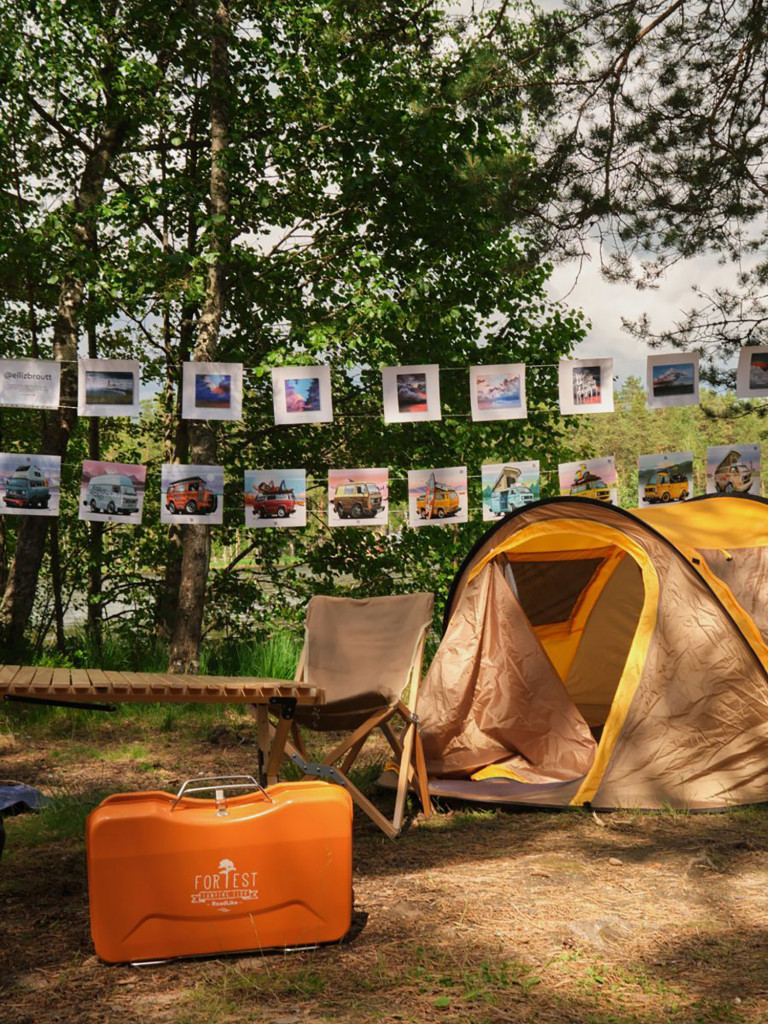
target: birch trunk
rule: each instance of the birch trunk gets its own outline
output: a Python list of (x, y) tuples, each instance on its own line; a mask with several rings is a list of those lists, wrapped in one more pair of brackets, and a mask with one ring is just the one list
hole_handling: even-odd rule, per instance
[[(211, 251), (215, 257), (209, 267), (204, 304), (199, 321), (196, 345), (193, 354), (193, 361), (216, 361), (224, 302), (226, 257), (229, 246), (229, 224), (230, 208), (228, 160), (229, 150), (229, 41), (230, 25), (229, 0), (218, 0), (211, 35), (210, 78), (210, 132), (211, 156), (210, 201), (212, 224)], [(197, 672), (199, 668), (205, 601), (211, 546), (210, 526), (205, 525), (183, 526), (181, 566), (177, 612), (169, 654), (170, 672)], [(215, 427), (208, 421), (189, 421), (189, 460), (194, 464), (215, 464), (217, 449)]]

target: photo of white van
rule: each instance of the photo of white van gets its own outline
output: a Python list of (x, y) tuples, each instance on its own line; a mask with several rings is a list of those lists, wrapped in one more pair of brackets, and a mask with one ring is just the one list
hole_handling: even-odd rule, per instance
[(133, 482), (130, 477), (119, 474), (104, 474), (92, 478), (89, 482), (84, 503), (93, 513), (124, 514), (128, 515), (138, 510), (138, 496)]
[(84, 461), (80, 493), (79, 519), (100, 522), (127, 522), (136, 524), (141, 523), (146, 474), (146, 467), (126, 464), (94, 461)]

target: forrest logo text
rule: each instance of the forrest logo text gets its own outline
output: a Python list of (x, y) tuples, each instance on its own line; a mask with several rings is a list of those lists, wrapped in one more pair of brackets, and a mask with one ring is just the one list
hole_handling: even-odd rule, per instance
[(223, 907), (258, 898), (258, 890), (256, 886), (258, 871), (238, 871), (231, 860), (221, 859), (216, 872), (195, 875), (194, 890), (191, 894), (191, 903), (196, 904), (206, 903), (215, 906)]

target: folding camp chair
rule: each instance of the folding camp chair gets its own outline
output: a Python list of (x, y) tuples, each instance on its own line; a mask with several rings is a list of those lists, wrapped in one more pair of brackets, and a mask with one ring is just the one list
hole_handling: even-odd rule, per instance
[[(325, 702), (310, 709), (297, 707), (291, 728), (293, 742), (286, 742), (286, 753), (305, 774), (334, 781), (346, 787), (356, 804), (392, 838), (401, 831), (408, 785), (412, 783), (428, 816), (431, 810), (427, 786), (426, 765), (415, 712), (425, 639), (432, 620), (433, 596), (427, 592), (359, 600), (321, 596), (312, 597), (307, 608), (304, 645), (294, 680), (325, 690)], [(348, 772), (371, 734), (378, 726), (391, 747), (398, 766), (398, 781), (394, 815), (391, 821), (372, 804), (348, 778)], [(319, 763), (310, 763), (298, 726), (319, 731), (343, 731), (349, 734)], [(396, 716), (406, 724), (399, 734), (393, 727)], [(401, 698), (409, 684), (408, 705)]]

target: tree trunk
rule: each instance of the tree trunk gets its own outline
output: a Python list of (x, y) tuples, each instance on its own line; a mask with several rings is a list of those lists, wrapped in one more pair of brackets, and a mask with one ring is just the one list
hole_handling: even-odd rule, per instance
[[(61, 287), (53, 336), (54, 359), (62, 363), (61, 372), (62, 386), (59, 412), (47, 417), (41, 449), (42, 453), (64, 457), (72, 430), (76, 421), (77, 369), (77, 325), (83, 302), (84, 285), (76, 275), (66, 277)], [(10, 649), (17, 646), (27, 627), (33, 606), (49, 523), (45, 517), (25, 516), (20, 526), (15, 554), (9, 573), (0, 608), (0, 649)], [(74, 204), (77, 213), (83, 215), (75, 228), (75, 241), (87, 249), (96, 250), (96, 228), (91, 216), (102, 195), (104, 182), (110, 164), (123, 144), (128, 125), (126, 119), (118, 118), (105, 131), (87, 159)]]
[[(224, 300), (225, 260), (229, 245), (229, 176), (227, 163), (229, 146), (229, 59), (228, 48), (230, 28), (229, 0), (218, 0), (211, 32), (210, 120), (211, 156), (210, 199), (212, 219), (211, 249), (215, 257), (209, 267), (205, 299), (198, 327), (197, 341), (193, 355), (193, 361), (212, 361), (216, 358)], [(169, 654), (170, 670), (174, 672), (196, 672), (199, 668), (200, 650), (211, 545), (210, 526), (191, 525), (183, 528), (181, 573), (177, 614)], [(190, 457), (194, 464), (214, 464), (216, 459), (216, 433), (210, 422), (189, 421)]]
[(64, 614), (62, 598), (62, 580), (58, 523), (55, 519), (51, 524), (49, 536), (49, 551), (51, 571), (51, 581), (53, 594), (54, 616), (56, 639), (56, 645), (58, 652), (62, 654), (66, 653), (66, 640), (64, 622)]
[[(102, 599), (103, 583), (103, 558), (104, 522), (89, 522), (87, 616), (87, 631), (91, 647), (100, 661), (102, 649), (103, 603)], [(100, 460), (100, 443), (99, 418), (92, 415), (89, 419), (89, 459), (95, 461)], [(98, 349), (96, 329), (94, 325), (88, 325), (88, 348), (89, 358), (98, 358)]]

